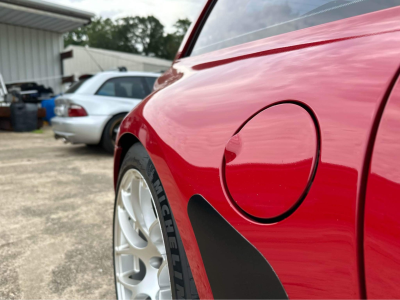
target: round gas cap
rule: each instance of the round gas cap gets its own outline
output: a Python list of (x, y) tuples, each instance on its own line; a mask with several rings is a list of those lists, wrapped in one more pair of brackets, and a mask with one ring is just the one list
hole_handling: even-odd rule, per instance
[(312, 117), (303, 107), (290, 103), (285, 103), (270, 107), (259, 113), (247, 122), (243, 128), (229, 140), (226, 146), (224, 171), (226, 184), (232, 198), (243, 211), (254, 217), (264, 219), (273, 219), (279, 217), (295, 208), (298, 203), (304, 196), (311, 181), (316, 162), (317, 150), (317, 131)]

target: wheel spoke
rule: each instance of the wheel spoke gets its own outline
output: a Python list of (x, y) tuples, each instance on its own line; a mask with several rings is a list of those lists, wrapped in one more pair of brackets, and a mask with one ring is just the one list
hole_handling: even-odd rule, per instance
[[(143, 284), (143, 282), (137, 282), (134, 280), (124, 277), (118, 277), (117, 279), (120, 284), (127, 289), (131, 291), (132, 295), (130, 298), (131, 299), (137, 299), (137, 296), (147, 289), (146, 288)], [(124, 299), (129, 299), (127, 298), (126, 298)]]
[(116, 255), (132, 255), (132, 250), (129, 246), (129, 245), (126, 244), (115, 248), (115, 251)]
[(136, 220), (131, 201), (131, 193), (123, 190), (121, 192), (121, 199), (124, 207), (128, 214), (131, 219)]
[(148, 230), (145, 223), (142, 209), (140, 201), (140, 192), (141, 180), (135, 178), (135, 179), (132, 180), (132, 187), (130, 196), (133, 210), (134, 211), (135, 219), (137, 223), (137, 226), (141, 229), (143, 234), (148, 234)]
[(119, 276), (117, 279), (120, 284), (132, 292), (133, 294), (131, 299), (142, 299), (144, 300), (148, 297), (138, 297), (138, 295), (146, 295), (150, 296), (151, 300), (156, 299), (156, 293), (153, 288), (149, 288), (149, 282), (143, 281), (136, 283), (136, 281), (128, 278)]
[(136, 286), (134, 281), (121, 275), (118, 275), (117, 278), (118, 282), (123, 286), (128, 289), (134, 292), (135, 290), (136, 292)]
[(155, 245), (161, 256), (165, 254), (166, 253), (165, 246), (163, 240), (160, 224), (158, 219), (156, 219), (150, 227), (149, 232), (149, 238), (154, 245)]
[(170, 288), (170, 277), (169, 273), (168, 264), (166, 260), (165, 260), (161, 266), (158, 272), (158, 283), (161, 289), (165, 289)]
[(147, 244), (139, 235), (133, 227), (129, 220), (129, 216), (125, 209), (118, 207), (118, 214), (119, 224), (124, 235), (127, 241), (130, 245), (131, 247), (136, 248), (144, 248)]
[(168, 289), (161, 289), (159, 292), (157, 297), (155, 297), (159, 300), (168, 300), (172, 299), (172, 293), (170, 288), (166, 288)]
[(134, 256), (133, 259), (133, 269), (135, 273), (141, 272), (140, 271), (140, 260), (138, 256)]
[(152, 203), (152, 197), (149, 189), (144, 181), (141, 181), (141, 183), (139, 186), (139, 193), (140, 203), (142, 210), (145, 225), (148, 230), (149, 230), (151, 225), (156, 219), (155, 211), (154, 211)]
[(120, 184), (120, 189), (122, 190), (126, 190), (124, 191), (128, 190), (131, 182), (131, 176), (124, 176), (124, 178), (122, 180)]
[(121, 278), (130, 279), (129, 277), (137, 273), (132, 270), (129, 271), (125, 272), (121, 274), (120, 275)]
[(141, 280), (130, 278), (133, 277), (137, 274), (137, 273), (131, 270), (131, 271), (126, 272), (117, 275), (117, 280), (125, 287), (130, 290), (134, 292), (138, 292), (143, 289), (144, 285), (142, 284), (144, 283), (143, 280)]
[(126, 246), (116, 247), (115, 251), (116, 255), (131, 255), (133, 256), (132, 271), (134, 273), (139, 273), (140, 271), (140, 260), (138, 256), (136, 255), (135, 250), (130, 247), (128, 246), (130, 245), (124, 245)]

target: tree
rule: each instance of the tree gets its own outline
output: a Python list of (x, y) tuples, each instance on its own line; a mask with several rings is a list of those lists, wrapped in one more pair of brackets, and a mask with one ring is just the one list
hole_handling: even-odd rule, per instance
[(87, 25), (88, 42), (90, 47), (108, 49), (117, 51), (118, 47), (115, 43), (115, 34), (116, 28), (114, 23), (111, 19), (107, 18), (107, 19), (98, 18), (93, 21), (88, 27)]
[(77, 29), (68, 33), (64, 36), (64, 42), (65, 46), (72, 45), (87, 46), (98, 48), (139, 54), (173, 60), (182, 40), (186, 32), (190, 25), (190, 21), (187, 19), (178, 20), (174, 25), (175, 31), (166, 35), (164, 27), (158, 19), (153, 16), (143, 17), (136, 16), (134, 17), (126, 17), (118, 19), (115, 22), (110, 19), (96, 18), (88, 25)]
[(87, 27), (83, 26), (84, 27), (80, 27), (73, 31), (67, 32), (64, 36), (64, 43), (65, 47), (72, 45), (84, 46), (88, 45), (89, 40), (88, 39)]
[(191, 22), (189, 19), (185, 18), (186, 19), (179, 19), (174, 25), (174, 26), (176, 30), (174, 34), (178, 37), (181, 37), (183, 40), (183, 38), (185, 35), (191, 24)]
[(148, 56), (160, 56), (161, 52), (164, 34), (164, 27), (156, 17), (150, 16), (147, 17), (128, 17), (122, 18), (117, 20), (117, 25), (119, 29), (120, 34), (118, 37), (119, 41), (124, 41), (126, 45), (126, 43), (130, 43), (140, 50), (141, 54)]
[(174, 25), (175, 31), (171, 34), (167, 34), (164, 38), (163, 48), (163, 52), (161, 56), (159, 57), (165, 58), (171, 60), (173, 60), (176, 54), (185, 35), (191, 24), (190, 20), (186, 19), (179, 19)]

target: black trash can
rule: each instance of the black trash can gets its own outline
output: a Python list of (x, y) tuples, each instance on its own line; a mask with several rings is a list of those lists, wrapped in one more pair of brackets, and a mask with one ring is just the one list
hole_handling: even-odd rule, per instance
[(12, 103), (10, 108), (11, 110), (11, 120), (12, 126), (14, 131), (19, 132), (27, 132), (36, 130), (38, 125), (38, 116), (37, 118), (38, 110), (38, 105), (29, 103), (18, 102), (16, 103)]

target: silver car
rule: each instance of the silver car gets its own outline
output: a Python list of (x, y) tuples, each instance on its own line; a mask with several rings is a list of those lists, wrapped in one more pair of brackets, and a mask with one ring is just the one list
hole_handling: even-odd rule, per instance
[(154, 83), (161, 74), (153, 73), (129, 72), (116, 72), (102, 72), (88, 79), (80, 81), (72, 86), (64, 95), (60, 96), (55, 100), (56, 104), (55, 109), (56, 117), (51, 120), (56, 139), (62, 139), (73, 144), (82, 143), (89, 145), (96, 145), (101, 144), (106, 151), (113, 152), (115, 142), (115, 138), (120, 124), (126, 114), (130, 111), (143, 99), (151, 93)]

